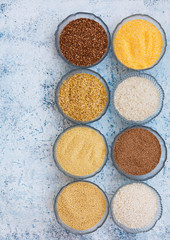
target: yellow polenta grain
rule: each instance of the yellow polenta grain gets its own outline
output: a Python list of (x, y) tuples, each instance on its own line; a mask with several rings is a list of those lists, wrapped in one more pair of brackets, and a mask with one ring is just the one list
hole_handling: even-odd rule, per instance
[(61, 108), (65, 114), (75, 120), (82, 121), (89, 121), (94, 119), (98, 117), (103, 111), (106, 105), (107, 101), (107, 93), (104, 84), (96, 77), (90, 74), (82, 73), (78, 73), (68, 78), (61, 86), (59, 90), (58, 98), (58, 102)]
[(65, 188), (63, 189), (58, 198), (57, 204), (57, 209), (59, 216), (64, 223), (68, 226), (74, 229), (79, 230), (86, 230), (91, 228), (95, 226), (102, 218), (105, 212), (106, 204), (104, 196), (100, 189), (96, 186), (95, 185), (88, 182), (76, 182), (71, 184), (70, 184)]
[(97, 170), (101, 167), (105, 159), (106, 151), (105, 143), (101, 135), (93, 129), (85, 127), (76, 127), (66, 131), (59, 140), (57, 144), (56, 154), (57, 160), (62, 168), (67, 172), (73, 175), (79, 176), (83, 176), (91, 174)]
[(126, 66), (130, 68), (137, 69), (142, 69), (150, 67), (157, 61), (160, 56), (162, 49), (163, 44), (163, 40), (160, 32), (157, 27), (148, 21), (139, 19), (135, 20), (132, 20), (127, 22), (123, 25), (121, 27), (118, 31), (116, 35), (113, 43), (114, 45), (114, 50), (117, 57), (119, 61), (123, 63)]

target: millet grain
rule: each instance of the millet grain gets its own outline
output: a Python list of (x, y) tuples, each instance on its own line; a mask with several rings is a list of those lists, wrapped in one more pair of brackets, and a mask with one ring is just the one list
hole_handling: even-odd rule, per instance
[(88, 182), (76, 182), (69, 185), (64, 189), (63, 189), (58, 198), (57, 205), (56, 205), (59, 216), (64, 223), (73, 229), (80, 230), (86, 230), (91, 228), (95, 226), (102, 218), (105, 212), (106, 204), (104, 196), (100, 189), (96, 186)]

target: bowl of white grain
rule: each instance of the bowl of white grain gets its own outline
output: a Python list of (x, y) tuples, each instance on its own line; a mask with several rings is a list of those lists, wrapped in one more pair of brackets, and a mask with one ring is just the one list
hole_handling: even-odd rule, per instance
[(121, 187), (117, 190), (112, 199), (110, 205), (111, 213), (114, 223), (125, 231), (130, 233), (134, 233), (145, 232), (150, 230), (154, 227), (156, 223), (161, 217), (162, 213), (162, 209), (161, 198), (158, 192), (152, 187), (147, 184), (143, 183), (133, 182), (135, 183), (128, 184)]
[(122, 77), (118, 82), (114, 90), (113, 97), (113, 102), (114, 110), (121, 119), (125, 122), (131, 125), (136, 125), (144, 124), (150, 121), (159, 115), (163, 107), (164, 92), (161, 86), (154, 77), (148, 74), (142, 73), (131, 73)]

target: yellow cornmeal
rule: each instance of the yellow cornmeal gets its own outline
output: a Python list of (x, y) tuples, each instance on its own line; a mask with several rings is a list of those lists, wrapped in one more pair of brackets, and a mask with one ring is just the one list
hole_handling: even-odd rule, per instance
[(100, 114), (104, 111), (107, 101), (107, 93), (104, 84), (96, 77), (90, 74), (84, 73), (77, 73), (79, 74), (75, 74), (67, 79), (61, 86), (59, 90), (58, 99), (58, 101), (59, 105), (65, 114), (75, 120), (80, 121), (90, 121), (100, 116)]
[(74, 229), (79, 230), (86, 230), (91, 228), (95, 226), (102, 218), (105, 212), (106, 204), (104, 196), (100, 189), (96, 186), (88, 182), (76, 182), (67, 186), (60, 194), (58, 198), (57, 204), (56, 204), (59, 216), (64, 223), (68, 226)]
[(133, 20), (129, 21), (122, 26), (118, 31), (115, 37), (114, 42), (114, 50), (117, 57), (119, 61), (123, 63), (126, 66), (130, 68), (137, 69), (142, 69), (150, 67), (157, 61), (160, 56), (162, 49), (163, 44), (163, 40), (160, 32), (157, 27), (148, 21), (139, 19), (137, 20)]
[(61, 137), (57, 143), (56, 156), (59, 163), (64, 170), (72, 175), (81, 176), (89, 175), (99, 169), (102, 165), (105, 159), (106, 150), (105, 143), (101, 135), (94, 130), (90, 128), (84, 127), (76, 127), (66, 131)]

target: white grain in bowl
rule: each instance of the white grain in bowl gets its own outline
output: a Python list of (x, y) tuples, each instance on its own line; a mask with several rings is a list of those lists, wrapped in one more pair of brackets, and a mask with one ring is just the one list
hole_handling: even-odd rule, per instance
[(159, 92), (157, 88), (152, 81), (149, 80), (144, 77), (136, 76), (135, 75), (129, 77), (121, 82), (117, 87), (114, 94), (114, 104), (116, 109), (119, 113), (121, 116), (130, 121), (143, 121), (151, 116), (157, 111), (159, 104), (159, 98), (160, 100)]
[(119, 188), (113, 197), (111, 203), (111, 209), (113, 221), (120, 227), (124, 230), (131, 233), (135, 233), (148, 231), (153, 228), (156, 223), (160, 218), (162, 213), (162, 209), (161, 200), (160, 196), (156, 190), (150, 186), (144, 183), (134, 182), (136, 183), (128, 184)]

